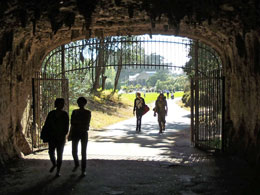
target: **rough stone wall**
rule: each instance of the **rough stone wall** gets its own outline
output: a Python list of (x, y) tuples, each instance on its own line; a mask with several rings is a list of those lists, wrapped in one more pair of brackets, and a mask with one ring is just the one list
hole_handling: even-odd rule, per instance
[(260, 161), (260, 88), (260, 58), (259, 60), (260, 52), (260, 41), (259, 33), (255, 32), (251, 32), (242, 37), (236, 37), (232, 46), (232, 52), (227, 52), (228, 57), (228, 62), (226, 68), (226, 105), (227, 109), (226, 116), (226, 130), (228, 138), (228, 150), (231, 152), (246, 158), (255, 163)]
[(34, 60), (38, 64), (40, 59), (37, 59), (37, 56), (33, 56), (32, 40), (27, 36), (26, 36), (22, 30), (23, 37), (20, 33), (17, 37), (13, 36), (12, 49), (12, 50), (7, 52), (0, 67), (1, 76), (0, 81), (0, 125), (0, 132), (1, 136), (0, 143), (1, 153), (0, 158), (1, 162), (5, 162), (8, 159), (16, 157), (20, 157), (21, 153), (27, 154), (30, 150), (29, 146), (25, 139), (23, 132), (22, 120), (24, 111), (27, 105), (27, 100), (31, 93), (31, 81), (33, 70), (33, 66)]
[(31, 79), (35, 70), (39, 70), (42, 61), (49, 51), (60, 45), (77, 39), (115, 35), (161, 34), (185, 36), (191, 38), (200, 40), (208, 44), (218, 51), (223, 62), (226, 79), (226, 125), (225, 134), (228, 138), (228, 151), (243, 155), (254, 162), (259, 159), (260, 151), (260, 130), (259, 79), (260, 66), (259, 62), (260, 2), (253, 0), (246, 1), (240, 0), (233, 1), (229, 0), (222, 1), (166, 0), (162, 1), (154, 0), (94, 0), (90, 1), (78, 0), (57, 1), (53, 0), (23, 1), (11, 0), (0, 3), (0, 23), (2, 27), (0, 33), (0, 162), (5, 162), (9, 159), (20, 156), (21, 152), (26, 153), (28, 147), (22, 133), (26, 125), (23, 121), (26, 107), (31, 91)]

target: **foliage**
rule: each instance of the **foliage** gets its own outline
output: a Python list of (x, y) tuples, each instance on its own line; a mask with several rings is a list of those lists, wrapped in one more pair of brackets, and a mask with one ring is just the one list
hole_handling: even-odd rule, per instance
[[(77, 98), (80, 96), (90, 97), (91, 89), (95, 84), (95, 94), (100, 88), (105, 89), (120, 89), (122, 85), (125, 91), (133, 91), (145, 88), (149, 89), (157, 86), (157, 90), (183, 90), (186, 78), (183, 76), (175, 76), (167, 69), (161, 70), (157, 70), (154, 65), (162, 64), (164, 57), (154, 53), (146, 55), (144, 49), (141, 45), (131, 41), (132, 40), (138, 40), (138, 37), (131, 37), (133, 38), (127, 36), (107, 37), (102, 40), (97, 38), (93, 38), (86, 40), (75, 41), (59, 47), (54, 50), (45, 58), (42, 69), (42, 72), (49, 74), (59, 75), (59, 79), (62, 75), (62, 58), (64, 55), (65, 70), (65, 75), (69, 80), (70, 103), (75, 103)], [(137, 83), (133, 85), (127, 86), (129, 76), (142, 71), (158, 71), (154, 74), (144, 83)], [(147, 66), (133, 67), (127, 66), (119, 70), (119, 67), (112, 67), (108, 68), (107, 66), (112, 64), (116, 65), (120, 65), (120, 59), (123, 63), (129, 60), (134, 64), (138, 64), (138, 62), (142, 62)], [(103, 68), (104, 63), (107, 68)], [(152, 65), (148, 69), (147, 68), (148, 65)], [(83, 67), (85, 70), (81, 71)], [(119, 80), (118, 83), (115, 81)], [(137, 52), (132, 52), (136, 50)]]
[(143, 87), (139, 84), (138, 84), (134, 87), (139, 90)]
[(188, 85), (188, 81), (186, 76), (182, 75), (175, 77), (173, 77), (169, 75), (167, 79), (168, 80), (163, 81), (159, 80), (157, 80), (156, 85), (156, 90), (159, 91), (167, 90), (171, 92), (174, 91), (183, 91), (186, 85)]
[[(201, 76), (206, 76), (214, 70), (221, 69), (221, 63), (220, 65), (221, 60), (220, 60), (218, 55), (215, 50), (208, 46), (199, 42), (198, 43), (198, 74)], [(195, 51), (196, 43), (193, 41), (190, 47), (190, 50), (188, 55), (190, 58), (190, 60), (185, 64), (185, 68), (184, 70), (186, 74), (190, 77), (194, 77), (195, 75)]]
[[(217, 73), (219, 77), (221, 73), (221, 60), (220, 60), (218, 55), (215, 50), (208, 46), (199, 42), (198, 41), (197, 47), (198, 45), (198, 69), (197, 76), (200, 77), (205, 77), (203, 78), (212, 77), (213, 72), (215, 74), (214, 76), (216, 77)], [(196, 73), (195, 72), (195, 47), (196, 43), (194, 42), (193, 42), (190, 48), (189, 54), (190, 60), (185, 64), (185, 68), (184, 70), (188, 76), (190, 78), (194, 78)], [(215, 85), (212, 82), (208, 83), (207, 88), (200, 88), (200, 105), (203, 106), (203, 104), (209, 103), (211, 100), (210, 96), (206, 90), (210, 89), (213, 90), (213, 85)], [(187, 82), (185, 85), (184, 93), (185, 93), (182, 99), (185, 106), (190, 106), (191, 103), (190, 96), (189, 84)]]
[(68, 78), (70, 82), (69, 83), (69, 93), (70, 103), (75, 104), (78, 97), (82, 96), (87, 97), (90, 95), (91, 83), (89, 79), (89, 73), (87, 73), (81, 72), (83, 73), (78, 72), (77, 73), (73, 73), (67, 74), (67, 78)]
[(165, 69), (166, 70), (161, 70), (157, 72), (153, 75), (147, 80), (147, 86), (152, 87), (154, 87), (156, 85), (157, 81), (166, 81), (168, 79), (169, 75), (169, 70)]
[(182, 101), (185, 106), (186, 107), (190, 107), (191, 105), (191, 100), (190, 91), (187, 91), (183, 94)]
[(114, 80), (116, 73), (115, 69), (113, 68), (108, 68), (106, 71), (105, 75), (107, 78), (106, 82), (105, 89), (113, 89)]

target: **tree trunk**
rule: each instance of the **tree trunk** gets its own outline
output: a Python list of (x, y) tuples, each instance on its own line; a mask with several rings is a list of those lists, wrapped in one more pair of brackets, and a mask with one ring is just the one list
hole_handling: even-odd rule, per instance
[(100, 70), (102, 70), (102, 66), (104, 63), (104, 41), (103, 37), (100, 41), (100, 48), (96, 48), (98, 49), (98, 53), (96, 65), (95, 70), (95, 76), (92, 90), (90, 91), (95, 92), (97, 91), (97, 90), (100, 86), (100, 76), (102, 71)]
[(108, 76), (103, 76), (102, 74), (102, 92), (105, 88), (105, 84), (107, 77)]
[(118, 67), (115, 79), (114, 84), (114, 88), (113, 92), (115, 92), (117, 87), (120, 76), (120, 75), (122, 68), (122, 55), (121, 53), (118, 65)]
[[(108, 76), (105, 76), (106, 67), (105, 66), (103, 66), (101, 71), (101, 75), (103, 76), (101, 76), (102, 80), (102, 92), (105, 88), (105, 84), (107, 77)], [(106, 54), (104, 58), (104, 65), (107, 63), (109, 56), (109, 52), (106, 52)]]

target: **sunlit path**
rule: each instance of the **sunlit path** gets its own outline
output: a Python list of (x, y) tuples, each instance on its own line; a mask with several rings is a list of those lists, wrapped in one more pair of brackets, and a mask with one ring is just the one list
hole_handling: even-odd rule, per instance
[(181, 109), (175, 104), (173, 100), (168, 100), (169, 108), (169, 113), (166, 119), (167, 123), (166, 126), (166, 130), (163, 134), (159, 134), (157, 118), (153, 116), (153, 110), (152, 112), (153, 105), (150, 106), (151, 110), (143, 117), (142, 122), (142, 130), (139, 134), (135, 131), (136, 125), (136, 119), (132, 118), (128, 120), (108, 127), (106, 131), (98, 133), (94, 136), (90, 140), (88, 149), (89, 157), (102, 158), (130, 159), (147, 159), (151, 160), (154, 159), (167, 158), (171, 156), (165, 153), (171, 154), (166, 150), (169, 150), (174, 141), (174, 134), (189, 127), (189, 118), (183, 118), (189, 114), (186, 110)]
[[(109, 126), (104, 130), (90, 131), (90, 139), (88, 145), (88, 159), (99, 159), (146, 160), (167, 161), (177, 163), (189, 163), (194, 161), (194, 156), (198, 157), (198, 150), (194, 149), (191, 145), (189, 137), (189, 127), (190, 123), (189, 112), (179, 107), (176, 103), (177, 100), (168, 100), (168, 104), (169, 110), (168, 115), (166, 118), (166, 130), (163, 134), (159, 134), (157, 117), (154, 117), (152, 109), (154, 105), (150, 105), (151, 110), (142, 118), (142, 130), (140, 134), (135, 131), (136, 125), (136, 118), (134, 117), (128, 120)], [(66, 159), (71, 159), (71, 146), (69, 142), (65, 148), (64, 157)], [(194, 151), (197, 155), (193, 155)]]
[[(157, 118), (153, 116), (153, 110), (154, 104), (150, 104), (150, 111), (142, 118), (142, 130), (139, 134), (135, 131), (136, 125), (136, 118), (134, 117), (130, 119), (110, 126), (103, 130), (90, 130), (89, 135), (90, 135), (87, 152), (88, 159), (124, 160), (144, 160), (163, 161), (180, 164), (188, 164), (203, 160), (203, 156), (200, 151), (191, 146), (190, 137), (190, 112), (180, 107), (176, 103), (177, 99), (172, 100), (168, 99), (168, 115), (166, 118), (166, 129), (163, 134), (159, 134), (159, 128)], [(67, 142), (64, 151), (64, 160), (72, 160), (71, 149), (71, 142)], [(48, 154), (46, 150), (34, 156), (29, 156), (25, 158), (49, 159)], [(79, 156), (80, 154), (80, 148), (79, 150)]]

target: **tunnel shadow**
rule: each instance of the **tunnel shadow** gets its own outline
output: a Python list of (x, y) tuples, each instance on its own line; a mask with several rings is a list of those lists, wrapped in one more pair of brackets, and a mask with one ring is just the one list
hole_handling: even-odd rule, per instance
[(71, 171), (73, 167), (73, 162), (70, 160), (64, 160), (61, 170), (61, 176), (56, 178), (55, 174), (55, 170), (53, 173), (49, 173), (49, 169), (51, 166), (50, 160), (38, 159), (20, 159), (18, 162), (13, 164), (12, 167), (8, 167), (9, 171), (2, 175), (2, 179), (0, 183), (1, 189), (0, 194), (34, 195), (39, 194), (51, 194), (55, 195), (60, 194), (68, 194), (73, 191), (76, 186), (82, 182), (89, 179), (86, 177), (82, 177), (79, 170), (78, 174)]
[[(21, 159), (10, 167), (12, 171), (0, 176), (0, 194), (7, 195), (7, 194), (20, 195), (44, 195), (49, 194), (53, 195), (64, 194), (169, 194), (170, 190), (174, 189), (176, 195), (188, 188), (191, 192), (201, 194), (257, 194), (259, 191), (258, 185), (259, 177), (257, 181), (253, 176), (257, 173), (253, 174), (249, 167), (235, 159), (220, 158), (217, 164), (206, 162), (200, 162), (199, 165), (189, 166), (176, 166), (166, 165), (162, 162), (131, 160), (100, 160), (94, 159), (88, 160), (87, 167), (87, 177), (81, 177), (80, 172), (72, 173), (73, 164), (72, 160), (67, 160), (63, 161), (63, 165), (61, 171), (62, 176), (56, 179), (53, 173), (48, 173), (50, 161), (41, 159)], [(162, 186), (157, 184), (163, 182)]]

